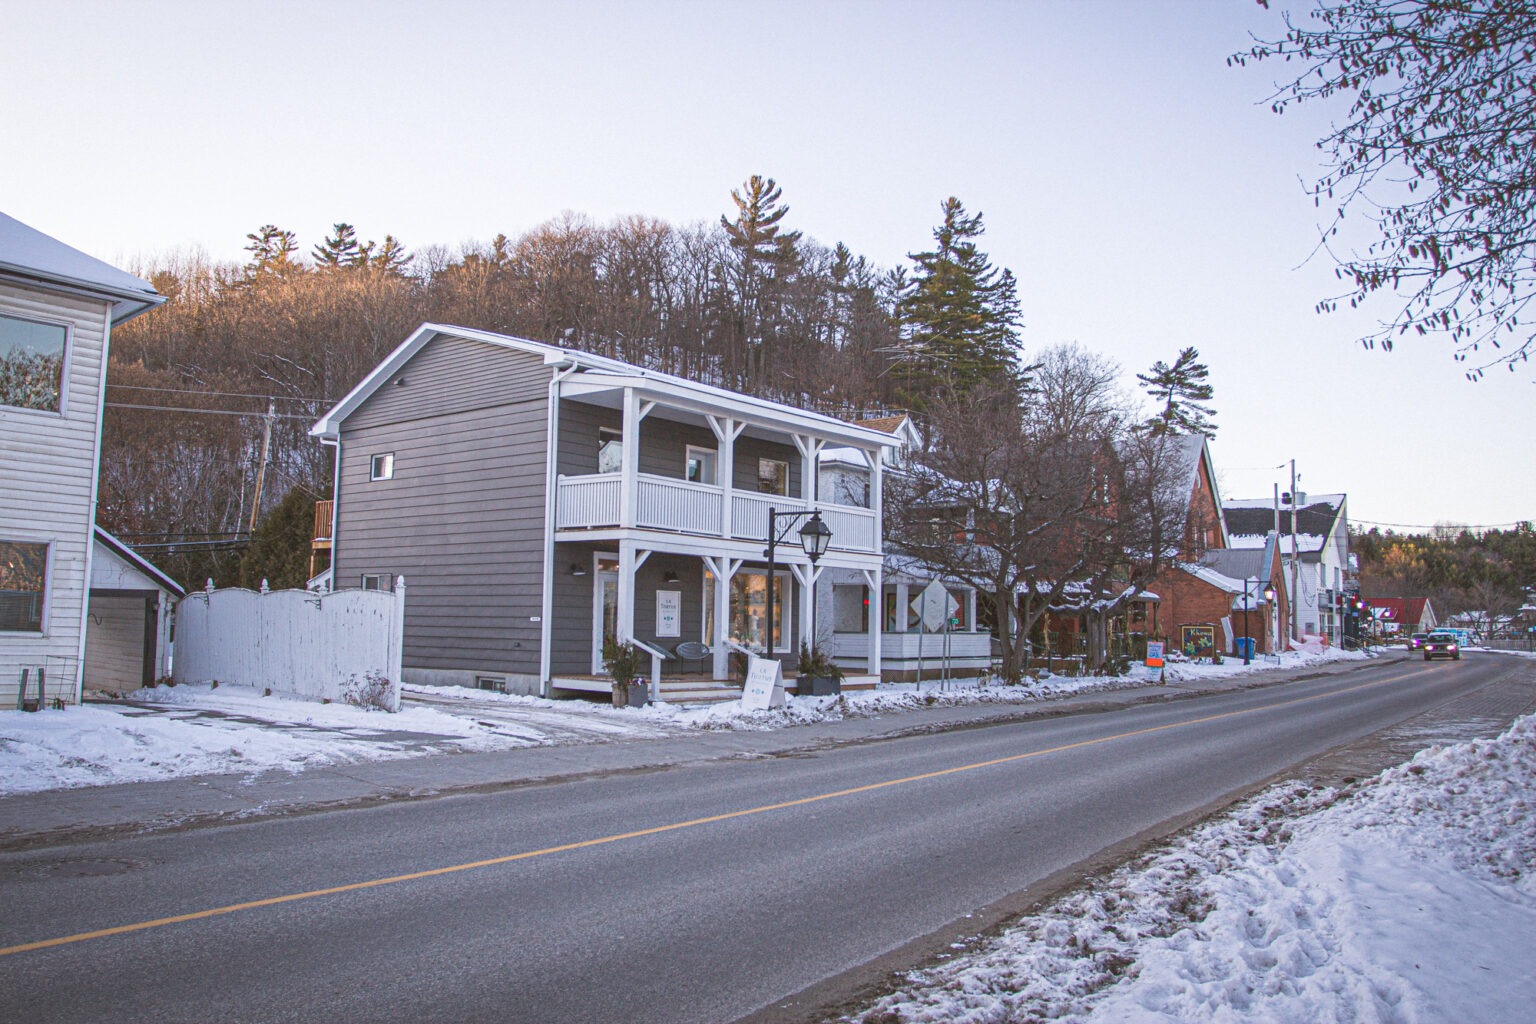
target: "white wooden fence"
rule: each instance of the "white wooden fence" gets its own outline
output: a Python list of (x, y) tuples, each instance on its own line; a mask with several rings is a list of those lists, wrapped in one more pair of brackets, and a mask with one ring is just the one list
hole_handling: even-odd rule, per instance
[(392, 591), (345, 590), (326, 593), (292, 590), (258, 592), (240, 588), (194, 592), (177, 603), (172, 679), (179, 683), (226, 682), (309, 699), (338, 701), (399, 711), (405, 585), (402, 577)]

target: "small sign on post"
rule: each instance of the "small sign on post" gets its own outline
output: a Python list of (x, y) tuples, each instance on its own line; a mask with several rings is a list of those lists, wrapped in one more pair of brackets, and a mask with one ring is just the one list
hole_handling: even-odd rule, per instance
[(777, 659), (749, 656), (747, 674), (741, 699), (743, 707), (749, 709), (762, 710), (785, 707), (785, 695), (781, 664)]
[(1165, 663), (1164, 656), (1164, 643), (1155, 641), (1148, 641), (1145, 662), (1145, 667), (1148, 678), (1153, 681), (1161, 681)]

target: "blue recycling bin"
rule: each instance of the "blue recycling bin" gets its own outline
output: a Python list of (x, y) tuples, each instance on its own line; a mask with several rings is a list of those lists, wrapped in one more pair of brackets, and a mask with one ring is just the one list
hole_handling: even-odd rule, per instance
[(1236, 652), (1236, 656), (1251, 661), (1255, 653), (1255, 638), (1249, 637), (1235, 637)]

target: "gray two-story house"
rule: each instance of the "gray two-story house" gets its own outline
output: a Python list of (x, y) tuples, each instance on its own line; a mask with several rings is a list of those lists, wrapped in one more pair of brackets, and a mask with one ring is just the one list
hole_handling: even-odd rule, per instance
[[(867, 451), (875, 467), (896, 440), (887, 433), (589, 354), (489, 332), (429, 324), (418, 329), (311, 430), (322, 443), (336, 447), (331, 580), (334, 587), (387, 588), (403, 575), (407, 588), (403, 667), (406, 682), (464, 685), (546, 695), (608, 689), (601, 656), (605, 639), (633, 640), (708, 679), (729, 680), (732, 645), (792, 660), (801, 641), (814, 639), (815, 590), (824, 570), (852, 570), (880, 593), (882, 556), (878, 468), (870, 481), (877, 498), (864, 508), (816, 494), (818, 452), (829, 446)], [(813, 564), (789, 530), (776, 555), (772, 636), (768, 636), (766, 541), (770, 511), (818, 513), (831, 532), (827, 552)], [(881, 665), (879, 620), (870, 624), (863, 682), (872, 682)], [(686, 642), (707, 645), (710, 653), (690, 665), (675, 652)]]

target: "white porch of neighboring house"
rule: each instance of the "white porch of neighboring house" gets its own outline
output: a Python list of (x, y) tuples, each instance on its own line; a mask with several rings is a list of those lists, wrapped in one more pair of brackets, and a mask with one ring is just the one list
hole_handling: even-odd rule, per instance
[[(873, 510), (816, 498), (816, 456), (827, 444), (855, 445), (874, 452), (893, 443), (888, 436), (821, 416), (664, 377), (584, 371), (552, 384), (550, 445), (541, 675), (553, 690), (606, 692), (611, 684), (603, 672), (601, 650), (605, 637), (635, 643), (651, 660), (652, 700), (683, 691), (690, 682), (732, 683), (731, 653), (746, 648), (761, 652), (765, 639), (769, 511), (779, 512), (775, 563), (774, 655), (792, 670), (801, 642), (814, 643), (817, 581), (828, 571), (851, 572), (877, 591), (881, 585), (881, 525), (876, 501)], [(561, 424), (593, 423), (600, 415), (622, 423), (619, 429), (603, 427), (598, 472), (562, 473), (562, 449), (575, 431)], [(872, 685), (880, 676), (881, 636), (871, 626), (865, 657), (849, 672), (845, 686)], [(814, 564), (802, 549), (797, 532), (814, 512), (832, 532), (826, 553)], [(707, 658), (680, 659), (675, 648), (684, 642), (708, 646)], [(871, 485), (878, 497), (880, 479), (877, 469)]]
[[(951, 678), (973, 678), (988, 674), (992, 665), (992, 635), (978, 625), (975, 589), (888, 566), (883, 584), (876, 588), (849, 572), (831, 573), (829, 587), (823, 587), (822, 601), (830, 600), (832, 611), (831, 649), (839, 663), (861, 664), (868, 658), (873, 627), (878, 627), (881, 675), (888, 682)], [(878, 603), (869, 597), (880, 593)]]

